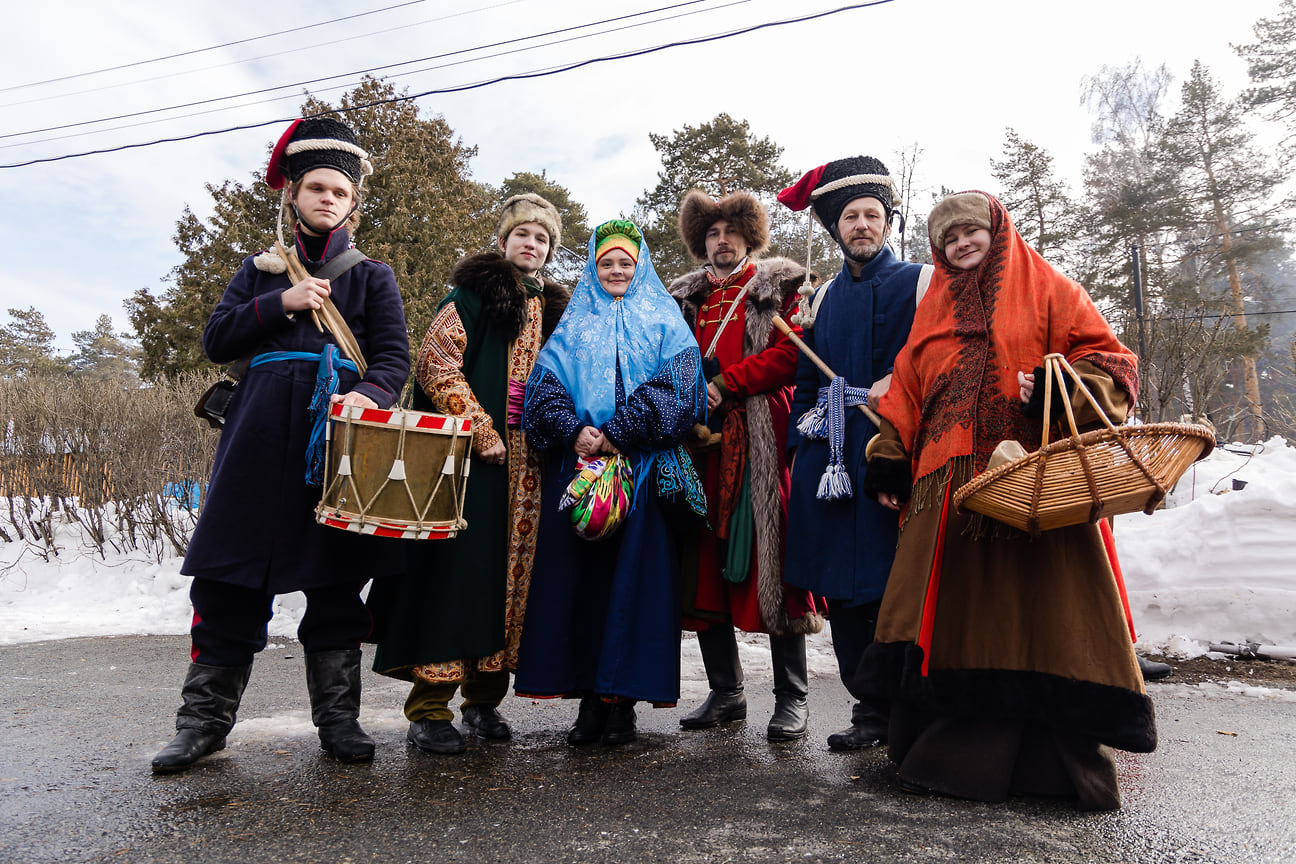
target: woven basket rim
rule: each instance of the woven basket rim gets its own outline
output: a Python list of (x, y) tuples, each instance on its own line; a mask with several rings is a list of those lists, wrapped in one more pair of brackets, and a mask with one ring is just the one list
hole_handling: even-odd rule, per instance
[(1101, 428), (1059, 439), (1024, 456), (977, 475), (954, 492), (954, 505), (960, 507), (965, 500), (1001, 478), (1035, 462), (1059, 452), (1084, 448), (1109, 440), (1140, 437), (1177, 435), (1200, 438), (1204, 443), (1209, 442), (1210, 448), (1204, 447), (1194, 461), (1198, 461), (1210, 453), (1214, 448), (1216, 437), (1214, 432), (1204, 425), (1173, 422), (1160, 422), (1128, 426), (1120, 426), (1113, 429)]

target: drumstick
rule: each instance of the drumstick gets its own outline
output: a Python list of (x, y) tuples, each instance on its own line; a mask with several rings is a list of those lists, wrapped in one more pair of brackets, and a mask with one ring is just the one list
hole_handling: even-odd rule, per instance
[[(837, 377), (830, 367), (807, 346), (802, 339), (793, 332), (788, 324), (780, 316), (775, 315), (773, 319), (773, 326), (785, 335), (812, 361), (819, 371), (830, 379)], [(865, 404), (856, 405), (874, 425), (881, 428), (882, 418)]]
[[(291, 282), (296, 284), (309, 277), (309, 275), (295, 254), (289, 254), (280, 242), (276, 239), (275, 248), (280, 257), (284, 260)], [(321, 333), (324, 329), (316, 310), (310, 309), (310, 315), (314, 324)]]
[[(320, 333), (326, 329), (335, 336), (345, 355), (354, 362), (361, 376), (365, 374), (367, 365), (357, 343), (330, 297), (324, 297), (320, 310), (310, 310), (311, 317)], [(294, 284), (310, 277), (296, 255), (290, 255), (276, 239), (275, 247), (279, 255), (285, 260), (290, 278)]]

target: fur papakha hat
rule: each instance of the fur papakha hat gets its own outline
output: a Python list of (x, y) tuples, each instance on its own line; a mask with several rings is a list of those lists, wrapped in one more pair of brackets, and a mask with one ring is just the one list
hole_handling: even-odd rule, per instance
[(359, 187), (373, 169), (366, 152), (359, 146), (357, 137), (351, 128), (339, 120), (329, 117), (312, 117), (294, 121), (277, 142), (268, 165), (265, 181), (273, 189), (282, 189), (286, 184), (295, 182), (312, 169), (325, 167), (340, 171)]
[(501, 210), (497, 233), (497, 238), (503, 242), (516, 226), (533, 221), (545, 228), (549, 235), (550, 244), (545, 263), (552, 261), (556, 250), (561, 244), (561, 217), (555, 206), (536, 193), (525, 193), (513, 196), (506, 200)]
[(953, 226), (967, 224), (978, 226), (993, 232), (989, 202), (984, 193), (971, 191), (954, 194), (946, 197), (935, 206), (928, 218), (928, 228), (929, 238), (934, 249), (943, 250), (945, 243), (945, 234)]
[(811, 205), (815, 218), (837, 241), (837, 223), (842, 212), (850, 202), (861, 197), (873, 197), (882, 204), (889, 224), (894, 208), (895, 185), (884, 163), (871, 156), (855, 156), (833, 161), (808, 172), (795, 184), (779, 193), (778, 200), (793, 210), (800, 211)]
[(736, 192), (715, 201), (705, 192), (698, 189), (691, 189), (681, 202), (678, 224), (680, 235), (690, 255), (700, 261), (706, 261), (706, 234), (715, 222), (723, 220), (736, 227), (745, 239), (749, 256), (754, 258), (767, 249), (769, 244), (769, 224), (766, 209), (754, 196), (745, 192)]

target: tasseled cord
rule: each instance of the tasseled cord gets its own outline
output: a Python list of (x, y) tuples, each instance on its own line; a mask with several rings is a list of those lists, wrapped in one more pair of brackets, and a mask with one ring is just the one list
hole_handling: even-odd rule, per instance
[(807, 207), (807, 251), (804, 280), (797, 290), (799, 297), (796, 311), (790, 316), (792, 324), (804, 328), (812, 327), (814, 322), (814, 316), (813, 298), (816, 289), (811, 284), (811, 268), (813, 257), (813, 227), (815, 220), (813, 214), (813, 207)]
[(255, 356), (251, 364), (252, 368), (270, 362), (297, 360), (319, 360), (315, 388), (307, 411), (311, 421), (311, 431), (305, 455), (306, 468), (304, 481), (313, 486), (322, 486), (324, 475), (325, 451), (325, 432), (332, 395), (337, 394), (339, 387), (339, 367), (359, 374), (355, 363), (340, 356), (338, 346), (329, 343), (321, 353), (287, 351), (269, 352)]
[(848, 386), (844, 378), (837, 375), (828, 386), (819, 390), (816, 405), (802, 416), (797, 425), (798, 432), (808, 440), (821, 440), (827, 436), (829, 443), (829, 461), (821, 478), (816, 497), (821, 500), (835, 500), (854, 497), (848, 471), (844, 463), (845, 408), (867, 403), (868, 389)]
[(332, 396), (338, 392), (339, 384), (338, 366), (350, 366), (352, 371), (357, 371), (353, 361), (340, 358), (338, 346), (329, 343), (321, 353), (315, 387), (308, 410), (311, 421), (311, 433), (306, 452), (306, 465), (305, 480), (311, 486), (322, 486), (326, 453), (325, 445), (327, 420)]

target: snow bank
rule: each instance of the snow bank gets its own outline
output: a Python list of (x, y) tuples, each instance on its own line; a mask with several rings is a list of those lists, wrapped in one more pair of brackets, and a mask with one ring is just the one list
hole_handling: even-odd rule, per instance
[[(1277, 437), (1256, 448), (1234, 446), (1219, 450), (1189, 470), (1169, 497), (1169, 507), (1150, 516), (1135, 514), (1117, 517), (1115, 533), (1141, 646), (1183, 655), (1204, 654), (1210, 642), (1251, 642), (1296, 645), (1296, 454)], [(188, 579), (179, 575), (179, 559), (167, 558), (159, 564), (143, 553), (117, 554), (102, 560), (83, 543), (76, 523), (55, 525), (58, 554), (46, 561), (24, 542), (0, 543), (0, 644), (86, 636), (140, 634), (187, 634), (189, 624)], [(294, 637), (305, 599), (295, 593), (277, 598), (271, 636)], [(705, 693), (705, 681), (695, 640), (685, 639), (685, 695)], [(835, 662), (826, 632), (810, 639), (810, 667), (817, 674), (835, 674)], [(745, 667), (755, 671), (769, 669), (765, 637), (752, 636), (740, 644)]]
[(1238, 445), (1222, 448), (1189, 469), (1170, 495), (1167, 508), (1149, 516), (1135, 513), (1115, 519), (1115, 536), (1141, 646), (1170, 647), (1180, 654), (1191, 653), (1182, 642), (1252, 641), (1267, 644), (1296, 644), (1296, 452), (1279, 437), (1254, 447)]

